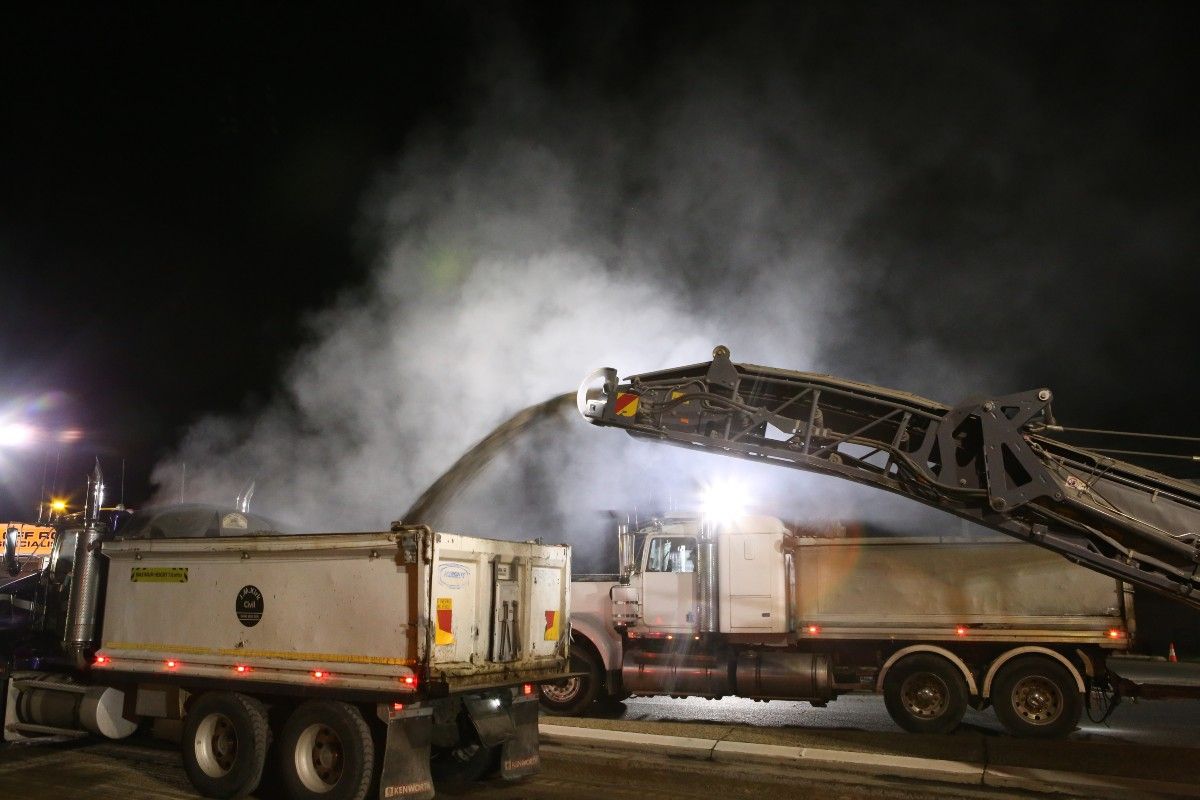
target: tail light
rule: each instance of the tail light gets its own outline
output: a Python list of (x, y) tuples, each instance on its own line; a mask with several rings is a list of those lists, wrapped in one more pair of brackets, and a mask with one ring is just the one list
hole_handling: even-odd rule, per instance
[(534, 694), (534, 685), (530, 683), (525, 683), (522, 687), (522, 691), (524, 695), (528, 696)]

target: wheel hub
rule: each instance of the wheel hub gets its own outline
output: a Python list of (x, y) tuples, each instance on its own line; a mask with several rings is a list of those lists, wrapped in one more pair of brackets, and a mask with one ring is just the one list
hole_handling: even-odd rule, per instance
[(914, 716), (923, 719), (932, 719), (944, 714), (949, 704), (949, 690), (945, 683), (938, 677), (929, 673), (917, 673), (906, 678), (901, 687), (901, 700), (906, 710)]
[(197, 729), (195, 743), (195, 753), (197, 764), (206, 775), (212, 778), (223, 777), (231, 771), (237, 759), (238, 743), (236, 732), (232, 721), (223, 714), (213, 713), (204, 718)]
[(1049, 680), (1041, 676), (1028, 676), (1017, 682), (1012, 691), (1012, 706), (1020, 717), (1031, 724), (1044, 725), (1052, 723), (1061, 715), (1063, 708), (1063, 699), (1057, 687)]
[(582, 679), (578, 677), (573, 677), (562, 681), (546, 684), (542, 684), (540, 688), (543, 695), (552, 702), (566, 703), (574, 699), (582, 689)]
[(333, 789), (341, 778), (344, 765), (344, 751), (340, 737), (329, 727), (322, 724), (314, 724), (307, 727), (301, 734), (297, 741), (295, 753), (296, 772), (302, 784), (311, 791), (318, 793), (324, 793)]

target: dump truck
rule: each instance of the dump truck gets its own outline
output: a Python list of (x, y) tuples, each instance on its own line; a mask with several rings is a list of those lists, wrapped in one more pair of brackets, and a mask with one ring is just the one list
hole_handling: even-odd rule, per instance
[[(124, 738), (150, 720), (178, 720), (185, 772), (204, 797), (240, 797), (252, 793), (262, 780), (269, 750), (287, 797), (363, 799), (374, 786), (380, 798), (430, 798), (439, 784), (461, 784), (492, 770), (512, 779), (538, 771), (536, 683), (567, 675), (570, 547), (530, 541), (498, 541), (397, 523), (384, 532), (291, 534), (245, 508), (188, 504), (136, 512), (113, 530), (89, 512), (83, 525), (59, 530), (47, 564), (27, 591), (0, 598), (0, 615), (24, 611), (28, 625), (0, 629), (0, 679), (5, 691), (3, 729), (5, 740), (52, 735)], [(98, 464), (89, 492), (91, 508), (101, 507), (103, 482)]]
[[(1009, 732), (1024, 736), (1061, 736), (1076, 728), (1091, 681), (1103, 675), (1107, 655), (1124, 651), (1135, 632), (1131, 587), (1032, 546), (995, 534), (958, 531), (939, 536), (862, 536), (840, 524), (812, 527), (788, 526), (774, 516), (741, 514), (724, 518), (674, 512), (618, 528), (619, 575), (578, 576), (572, 586), (573, 657), (581, 675), (541, 686), (543, 708), (557, 714), (584, 714), (594, 701), (649, 695), (804, 700), (821, 707), (847, 693), (882, 692), (889, 715), (905, 731), (947, 733), (958, 725), (968, 707), (991, 707)], [(717, 569), (699, 574), (696, 564), (706, 546)]]
[[(629, 376), (621, 381), (615, 368), (601, 368), (585, 378), (575, 396), (579, 412), (591, 424), (623, 430), (635, 438), (833, 477), (899, 495), (991, 530), (1110, 579), (1114, 600), (1129, 597), (1117, 582), (1159, 594), (1183, 606), (1200, 609), (1200, 486), (1117, 458), (1126, 449), (1081, 447), (1064, 440), (1080, 432), (1127, 436), (1137, 434), (1066, 427), (1054, 417), (1050, 388), (973, 398), (954, 405), (841, 377), (731, 361), (729, 348), (717, 346), (710, 361)], [(703, 525), (696, 529), (694, 595), (645, 571), (652, 554), (643, 553), (643, 587), (628, 579), (597, 590), (609, 592), (614, 623), (604, 635), (621, 639), (620, 684), (606, 661), (612, 697), (645, 687), (686, 680), (687, 693), (719, 695), (728, 685), (749, 696), (809, 696), (824, 703), (848, 677), (837, 664), (853, 666), (882, 689), (893, 717), (908, 729), (934, 731), (952, 728), (965, 702), (992, 703), (1009, 729), (1030, 736), (1057, 736), (1072, 727), (1085, 692), (1111, 710), (1122, 697), (1194, 696), (1192, 691), (1130, 683), (1098, 658), (1131, 635), (1129, 609), (1117, 603), (1111, 631), (1081, 630), (1082, 647), (1064, 641), (973, 644), (987, 629), (982, 619), (971, 622), (971, 606), (941, 608), (935, 617), (958, 646), (936, 645), (926, 633), (850, 632), (864, 620), (845, 596), (829, 608), (806, 600), (811, 581), (820, 586), (824, 573), (802, 570), (822, 548), (805, 549), (766, 522), (735, 531)], [(877, 647), (877, 655), (837, 659), (825, 644), (831, 628), (848, 639), (837, 646), (841, 653), (858, 634), (861, 647)], [(987, 592), (986, 584), (970, 586), (970, 567), (950, 562), (944, 580), (969, 592)], [(655, 605), (694, 602), (695, 610), (677, 605), (670, 617), (680, 630), (657, 630)], [(1015, 586), (1010, 564), (1000, 559), (989, 566), (993, 585)], [(778, 628), (742, 630), (767, 596), (783, 610), (760, 608), (761, 623)], [(742, 595), (727, 592), (734, 569), (748, 575)], [(741, 537), (743, 556), (730, 556), (728, 537)], [(626, 670), (630, 643), (641, 651)], [(916, 610), (912, 603), (899, 603), (901, 614)], [(576, 588), (576, 603), (587, 603), (583, 589)], [(892, 609), (880, 602), (877, 613), (890, 616)], [(893, 651), (883, 640), (905, 643)], [(886, 552), (861, 546), (859, 553)]]

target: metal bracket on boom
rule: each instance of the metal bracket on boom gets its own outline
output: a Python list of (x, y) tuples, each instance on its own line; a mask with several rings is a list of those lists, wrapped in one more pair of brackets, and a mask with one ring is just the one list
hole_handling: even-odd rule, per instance
[(1053, 394), (1046, 388), (969, 402), (950, 407), (907, 393), (829, 376), (731, 362), (727, 348), (717, 347), (711, 362), (632, 376), (622, 384), (608, 367), (591, 374), (577, 392), (577, 407), (593, 424), (622, 428), (634, 436), (835, 476), (903, 495), (1058, 552), (1077, 563), (1200, 607), (1200, 487), (1043, 436), (1055, 423), (1050, 406)]

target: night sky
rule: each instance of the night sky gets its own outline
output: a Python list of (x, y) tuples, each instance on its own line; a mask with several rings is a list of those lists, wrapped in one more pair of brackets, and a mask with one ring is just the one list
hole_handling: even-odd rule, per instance
[[(629, 230), (663, 232), (658, 287), (682, 308), (719, 307), (717, 295), (740, 296), (751, 264), (757, 282), (799, 287), (809, 276), (733, 247), (745, 220), (705, 205), (706, 192), (728, 203), (719, 186), (695, 176), (738, 174), (741, 163), (803, 163), (822, 189), (797, 202), (809, 179), (787, 182), (761, 204), (786, 209), (767, 230), (822, 227), (825, 208), (839, 217), (821, 244), (836, 251), (837, 311), (824, 318), (821, 357), (771, 365), (833, 371), (954, 402), (975, 373), (995, 393), (1051, 386), (1065, 424), (1200, 435), (1195, 412), (1200, 190), (1197, 25), (1185, 4), (831, 3), (766, 5), (682, 3), (584, 4), (397, 4), (364, 12), (329, 4), (8, 5), (0, 13), (0, 415), (21, 413), (51, 431), (82, 429), (82, 441), (0, 452), (0, 519), (29, 519), (47, 466), (59, 465), (59, 486), (77, 492), (92, 455), (101, 456), (112, 488), (125, 459), (128, 505), (150, 499), (152, 470), (202, 416), (254, 419), (287, 382), (294, 355), (322, 337), (318, 314), (371, 290), (384, 247), (371, 210), (424, 141), (445, 142), (444, 158), (421, 161), (424, 184), (437, 188), (439, 164), (458, 164), (510, 129), (570, 165), (568, 141), (584, 141), (583, 186), (608, 147), (622, 154), (586, 226), (601, 261), (620, 262)], [(659, 168), (679, 151), (674, 173), (696, 178), (684, 212), (658, 198)], [(805, 309), (739, 307), (765, 330), (794, 328)], [(745, 135), (693, 158), (691, 145), (750, 116)], [(789, 139), (800, 117), (817, 132), (813, 151)], [(708, 83), (732, 90), (733, 102), (703, 107)], [(1191, 478), (1200, 473), (1184, 461), (1152, 465)], [(949, 383), (921, 361), (938, 360), (957, 374)], [(700, 215), (705, 225), (681, 230), (678, 221)], [(686, 137), (668, 107), (693, 122)], [(519, 191), (539, 191), (525, 171)], [(632, 166), (631, 151), (655, 163)], [(704, 349), (678, 363), (707, 360)], [(602, 364), (578, 363), (578, 376)]]

